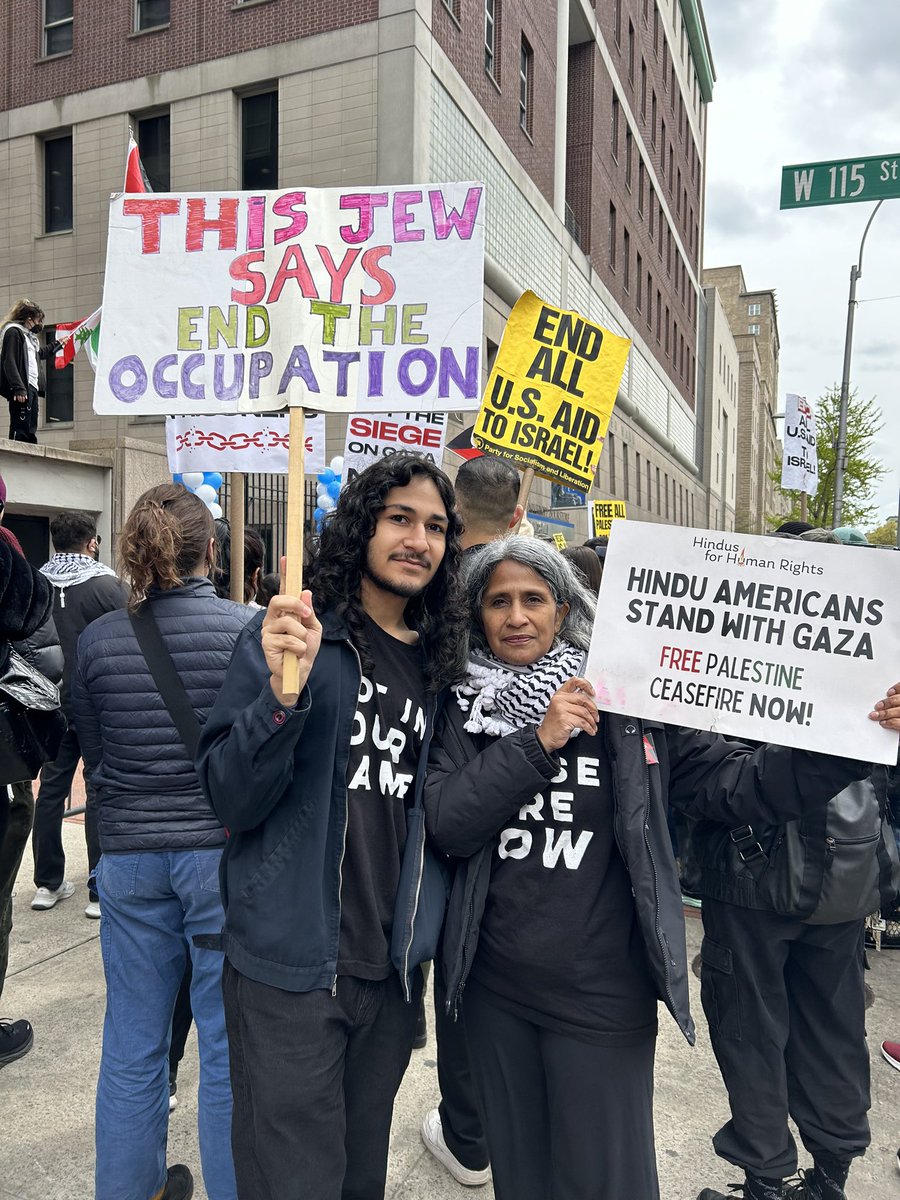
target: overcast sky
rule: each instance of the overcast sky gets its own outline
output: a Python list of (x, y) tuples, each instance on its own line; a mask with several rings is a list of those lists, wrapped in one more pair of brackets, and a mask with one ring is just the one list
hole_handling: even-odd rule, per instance
[[(841, 379), (850, 274), (873, 203), (859, 203), (779, 211), (781, 166), (789, 164), (879, 156), (900, 157), (900, 1), (891, 0), (703, 0), (717, 79), (708, 113), (707, 200), (704, 265), (710, 267), (741, 263), (748, 289), (775, 288), (781, 346), (778, 411), (783, 411), (786, 391), (816, 397)], [(889, 470), (875, 495), (881, 521), (897, 512), (900, 483), (900, 199), (886, 202), (874, 220), (866, 242), (854, 333), (851, 383), (866, 397), (875, 396), (884, 416), (884, 427), (874, 451)]]

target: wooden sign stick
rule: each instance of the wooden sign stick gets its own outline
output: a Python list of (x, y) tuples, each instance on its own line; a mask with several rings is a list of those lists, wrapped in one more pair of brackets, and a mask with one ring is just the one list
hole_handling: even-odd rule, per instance
[(522, 474), (517, 502), (522, 508), (522, 513), (517, 523), (512, 532), (518, 534), (522, 520), (524, 519), (527, 509), (527, 503), (535, 473), (533, 468), (529, 467), (524, 469)]
[[(305, 468), (304, 461), (305, 439), (305, 416), (303, 408), (292, 406), (289, 411), (289, 440), (286, 566), (282, 586), (283, 593), (299, 597), (302, 591), (305, 506)], [(283, 690), (286, 697), (295, 704), (299, 695), (299, 661), (295, 655), (285, 653), (284, 657)]]
[(231, 541), (230, 550), (230, 598), (241, 604), (245, 603), (244, 583), (245, 567), (244, 549), (245, 527), (245, 475), (233, 471), (230, 475), (230, 501), (229, 510)]

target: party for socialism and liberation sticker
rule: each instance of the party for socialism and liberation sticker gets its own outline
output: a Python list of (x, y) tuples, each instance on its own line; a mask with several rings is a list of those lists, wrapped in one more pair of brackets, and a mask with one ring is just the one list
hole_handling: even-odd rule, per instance
[(587, 668), (600, 708), (629, 715), (890, 765), (897, 761), (898, 737), (867, 718), (872, 706), (900, 677), (900, 555), (870, 549), (616, 520), (612, 527)]
[(478, 448), (564, 485), (586, 491), (591, 487), (631, 342), (612, 333), (576, 313), (556, 308), (529, 291), (521, 296), (510, 314), (474, 427), (473, 440)]

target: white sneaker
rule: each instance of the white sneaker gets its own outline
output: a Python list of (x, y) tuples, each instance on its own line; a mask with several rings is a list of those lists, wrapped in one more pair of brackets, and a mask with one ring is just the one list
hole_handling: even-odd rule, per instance
[(421, 1130), (422, 1141), (431, 1154), (445, 1167), (457, 1182), (467, 1187), (474, 1187), (486, 1185), (491, 1179), (490, 1166), (480, 1170), (474, 1170), (464, 1167), (447, 1147), (443, 1133), (439, 1110), (434, 1108), (425, 1115)]
[(35, 910), (47, 910), (52, 908), (61, 900), (69, 898), (75, 894), (75, 885), (65, 879), (57, 889), (51, 889), (44, 887), (38, 887), (30, 907)]
[(85, 906), (84, 915), (88, 918), (94, 920), (100, 919), (101, 915), (101, 910), (99, 901), (90, 901), (86, 907)]

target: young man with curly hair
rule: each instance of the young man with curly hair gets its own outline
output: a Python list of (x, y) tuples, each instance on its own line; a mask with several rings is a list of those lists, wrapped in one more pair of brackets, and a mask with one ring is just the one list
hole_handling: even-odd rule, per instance
[[(374, 465), (346, 485), (326, 526), (302, 596), (278, 595), (240, 637), (227, 678), (201, 738), (198, 765), (213, 806), (230, 833), (221, 877), (226, 914), (224, 988), (234, 1097), (233, 1150), (241, 1200), (378, 1200), (384, 1193), (393, 1102), (411, 1053), (421, 988), (419, 963), (433, 956), (442, 920), (445, 891), (440, 864), (425, 845), (422, 788), (437, 695), (461, 673), (463, 607), (455, 584), (461, 538), (452, 487), (443, 472), (416, 455), (397, 454)], [(283, 660), (288, 651), (300, 659), (300, 698), (284, 691)]]

